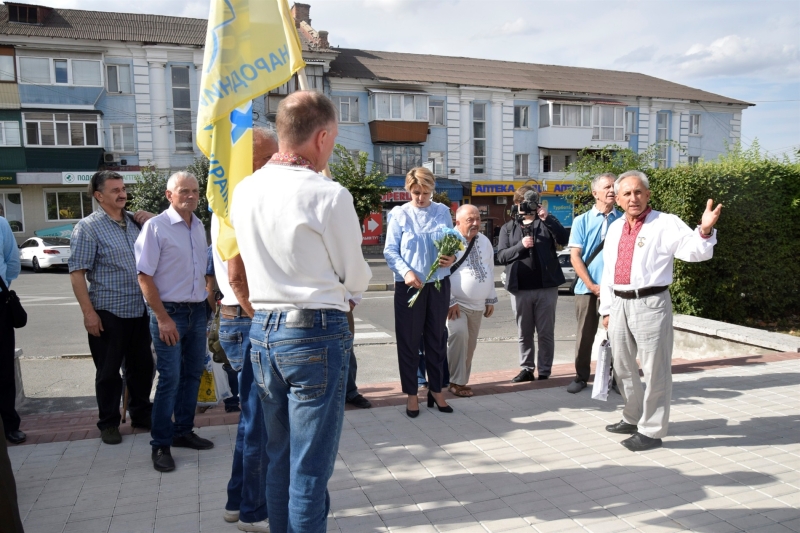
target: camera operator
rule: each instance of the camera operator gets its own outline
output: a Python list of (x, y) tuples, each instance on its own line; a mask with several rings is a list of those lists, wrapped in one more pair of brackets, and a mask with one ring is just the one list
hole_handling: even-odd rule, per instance
[(558, 288), (565, 280), (557, 258), (556, 244), (563, 246), (567, 244), (569, 233), (553, 215), (548, 214), (541, 204), (539, 194), (529, 186), (522, 186), (514, 193), (513, 219), (504, 225), (500, 232), (497, 256), (499, 263), (505, 265), (505, 287), (511, 295), (511, 301), (518, 328), (521, 372), (511, 381), (516, 382), (533, 381), (535, 365), (533, 336), (536, 331), (539, 347), (538, 356), (539, 380), (549, 378), (554, 357), (554, 330)]

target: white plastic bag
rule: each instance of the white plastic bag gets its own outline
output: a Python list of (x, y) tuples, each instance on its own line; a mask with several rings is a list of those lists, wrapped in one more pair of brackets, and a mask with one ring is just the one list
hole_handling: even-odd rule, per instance
[(596, 369), (592, 392), (592, 398), (603, 401), (607, 401), (609, 386), (611, 379), (611, 365), (612, 355), (610, 343), (608, 339), (603, 339), (598, 346)]

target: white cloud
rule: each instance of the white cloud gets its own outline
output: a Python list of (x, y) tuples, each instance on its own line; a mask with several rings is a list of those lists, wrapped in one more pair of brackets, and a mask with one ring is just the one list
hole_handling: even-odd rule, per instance
[(646, 62), (652, 60), (656, 52), (656, 46), (645, 46), (637, 48), (626, 54), (616, 59), (613, 63), (620, 64), (630, 64)]
[(498, 30), (500, 34), (507, 36), (524, 35), (536, 32), (537, 30), (529, 25), (523, 18), (517, 18), (516, 20), (504, 23)]
[(694, 44), (684, 54), (676, 56), (667, 56), (662, 58), (676, 65), (683, 76), (695, 77), (740, 76), (769, 71), (777, 75), (797, 76), (800, 71), (798, 49), (796, 45), (763, 43), (753, 38), (729, 35), (716, 40), (709, 44)]

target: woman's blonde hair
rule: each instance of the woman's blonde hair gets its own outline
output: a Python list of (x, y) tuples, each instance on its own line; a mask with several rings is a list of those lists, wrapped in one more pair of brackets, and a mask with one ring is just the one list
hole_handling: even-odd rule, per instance
[(408, 173), (405, 182), (405, 190), (410, 191), (412, 186), (417, 185), (430, 192), (435, 192), (435, 177), (431, 171), (424, 167), (414, 167)]

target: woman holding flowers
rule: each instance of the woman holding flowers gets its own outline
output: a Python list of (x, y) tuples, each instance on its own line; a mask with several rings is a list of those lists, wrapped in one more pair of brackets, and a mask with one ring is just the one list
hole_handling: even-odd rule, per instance
[(436, 181), (430, 170), (417, 166), (406, 175), (405, 188), (411, 195), (411, 201), (392, 209), (389, 215), (384, 253), (389, 268), (393, 271), (396, 284), (394, 294), (395, 326), (402, 391), (408, 395), (406, 414), (413, 418), (419, 415), (417, 373), (420, 339), (424, 342), (429, 386), (428, 407), (436, 404), (440, 412), (452, 412), (442, 393), (442, 367), (447, 355), (445, 330), (450, 298), (450, 267), (455, 259), (455, 250), (462, 246), (459, 233), (452, 229), (452, 219), (449, 207), (431, 201)]

